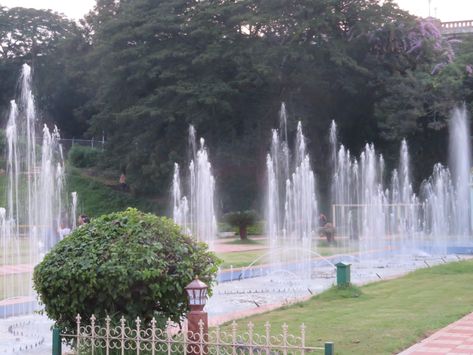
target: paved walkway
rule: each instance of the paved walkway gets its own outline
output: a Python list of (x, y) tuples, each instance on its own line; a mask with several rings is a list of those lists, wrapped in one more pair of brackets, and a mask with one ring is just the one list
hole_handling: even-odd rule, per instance
[(437, 355), (441, 354), (452, 355), (458, 355), (473, 354), (473, 312), (459, 320), (438, 331), (429, 337), (400, 353), (399, 355)]
[(34, 268), (34, 265), (30, 264), (17, 264), (15, 265), (1, 265), (0, 268), (0, 276), (15, 274), (32, 272)]
[(233, 238), (217, 239), (214, 245), (215, 253), (224, 253), (243, 252), (257, 250), (263, 250), (269, 248), (266, 244), (266, 238), (256, 237), (251, 237), (251, 240), (261, 241), (261, 244), (236, 244), (232, 243), (239, 237), (231, 237)]

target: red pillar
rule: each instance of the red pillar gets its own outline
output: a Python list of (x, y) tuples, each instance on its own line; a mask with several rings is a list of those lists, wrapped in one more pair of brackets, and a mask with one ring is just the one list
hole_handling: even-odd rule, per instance
[(188, 315), (187, 319), (188, 325), (188, 330), (187, 337), (188, 343), (187, 350), (187, 354), (192, 355), (204, 355), (208, 353), (207, 349), (208, 335), (208, 314), (203, 310), (203, 306), (191, 306), (191, 311)]

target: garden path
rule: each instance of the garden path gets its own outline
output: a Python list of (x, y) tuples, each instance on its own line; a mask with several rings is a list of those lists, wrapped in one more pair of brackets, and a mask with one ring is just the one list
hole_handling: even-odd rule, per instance
[(470, 313), (461, 319), (436, 332), (427, 338), (400, 353), (399, 355), (437, 355), (441, 354), (450, 355), (458, 355), (473, 354), (473, 313)]

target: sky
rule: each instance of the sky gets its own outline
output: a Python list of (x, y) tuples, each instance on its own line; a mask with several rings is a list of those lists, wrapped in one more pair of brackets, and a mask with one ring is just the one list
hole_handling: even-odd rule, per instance
[[(11, 7), (17, 6), (50, 9), (62, 13), (71, 18), (79, 19), (89, 11), (95, 3), (95, 0), (0, 0), (0, 4), (4, 6)], [(437, 17), (443, 21), (468, 20), (473, 20), (473, 0), (430, 0), (430, 14)], [(396, 0), (400, 7), (418, 16), (425, 17), (429, 16), (429, 0)]]

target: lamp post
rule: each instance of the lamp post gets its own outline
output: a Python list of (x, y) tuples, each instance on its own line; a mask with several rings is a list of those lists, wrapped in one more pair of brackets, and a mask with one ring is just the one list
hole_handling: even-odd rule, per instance
[(188, 326), (187, 337), (189, 344), (187, 348), (187, 354), (192, 355), (202, 355), (207, 353), (207, 348), (206, 344), (208, 340), (208, 314), (203, 310), (206, 303), (208, 286), (196, 277), (190, 284), (185, 287), (189, 301), (190, 311), (187, 317)]

